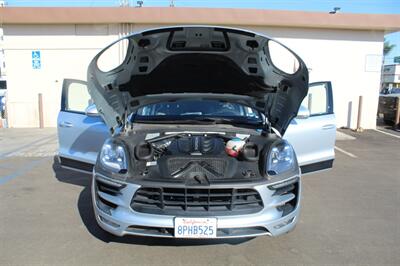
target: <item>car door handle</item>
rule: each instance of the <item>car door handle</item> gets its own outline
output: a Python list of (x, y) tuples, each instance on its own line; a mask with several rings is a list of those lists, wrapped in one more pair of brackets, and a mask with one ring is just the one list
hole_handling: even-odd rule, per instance
[(61, 127), (68, 128), (73, 127), (73, 124), (70, 122), (63, 122), (59, 123), (60, 128)]
[(321, 127), (323, 128), (321, 129), (326, 130), (335, 128), (335, 124), (327, 124)]

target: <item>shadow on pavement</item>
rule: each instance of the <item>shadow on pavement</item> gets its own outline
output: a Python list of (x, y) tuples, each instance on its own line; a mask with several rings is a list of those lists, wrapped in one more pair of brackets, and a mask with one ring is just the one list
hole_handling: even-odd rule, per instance
[(99, 227), (95, 219), (92, 205), (90, 185), (91, 181), (91, 176), (88, 174), (81, 173), (66, 169), (61, 168), (61, 167), (56, 156), (55, 155), (52, 167), (54, 171), (56, 179), (61, 182), (80, 186), (84, 187), (79, 196), (77, 204), (78, 210), (82, 220), (87, 229), (93, 236), (102, 241), (107, 243), (112, 242), (128, 244), (155, 246), (184, 246), (207, 245), (224, 244), (237, 245), (249, 241), (254, 238), (230, 239), (201, 240), (193, 240), (160, 238), (133, 236), (118, 237), (110, 234)]

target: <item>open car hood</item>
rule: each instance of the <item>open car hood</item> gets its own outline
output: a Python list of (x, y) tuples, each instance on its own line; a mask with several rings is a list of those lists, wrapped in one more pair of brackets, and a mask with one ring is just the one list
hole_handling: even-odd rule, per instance
[[(216, 99), (240, 103), (256, 109), (265, 114), (269, 124), (283, 135), (290, 122), (296, 115), (300, 105), (308, 90), (308, 72), (303, 60), (284, 46), (265, 36), (252, 32), (229, 28), (204, 26), (182, 26), (156, 29), (132, 34), (108, 46), (93, 58), (88, 69), (88, 90), (106, 124), (112, 132), (118, 127), (123, 125), (128, 115), (142, 106), (167, 100), (188, 99)], [(102, 70), (100, 64), (104, 55), (116, 47), (127, 51), (120, 65), (108, 71)], [(274, 65), (282, 65), (278, 60), (283, 49), (287, 52), (282, 54), (282, 58), (287, 61), (289, 52), (291, 68), (282, 70)], [(279, 45), (278, 54), (271, 54), (272, 46)]]

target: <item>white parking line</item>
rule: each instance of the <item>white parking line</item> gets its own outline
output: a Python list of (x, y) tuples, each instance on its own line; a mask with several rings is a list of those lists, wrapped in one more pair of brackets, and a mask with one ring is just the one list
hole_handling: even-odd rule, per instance
[(393, 134), (386, 132), (382, 130), (377, 129), (373, 129), (376, 131), (393, 137), (398, 138), (400, 139), (400, 136), (398, 135)]
[(356, 158), (357, 158), (357, 156), (340, 148), (336, 146), (335, 145), (335, 149), (338, 150), (338, 151), (343, 153), (349, 156), (349, 157)]

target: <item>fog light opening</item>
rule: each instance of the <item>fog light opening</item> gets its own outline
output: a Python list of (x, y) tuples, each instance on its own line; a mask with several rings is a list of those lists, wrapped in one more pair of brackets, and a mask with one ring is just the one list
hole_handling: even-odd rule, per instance
[(281, 223), (274, 226), (274, 229), (279, 229), (293, 222), (295, 217), (293, 217), (289, 219), (284, 221), (284, 222)]
[(294, 183), (298, 182), (299, 178), (298, 176), (294, 176), (296, 177), (292, 177), (288, 179), (287, 179), (275, 184), (271, 185), (268, 186), (268, 188), (275, 190), (289, 185)]
[(96, 200), (96, 204), (99, 209), (105, 213), (109, 215), (111, 215), (111, 210), (116, 208), (118, 206), (112, 203), (107, 201), (99, 196), (98, 197)]

